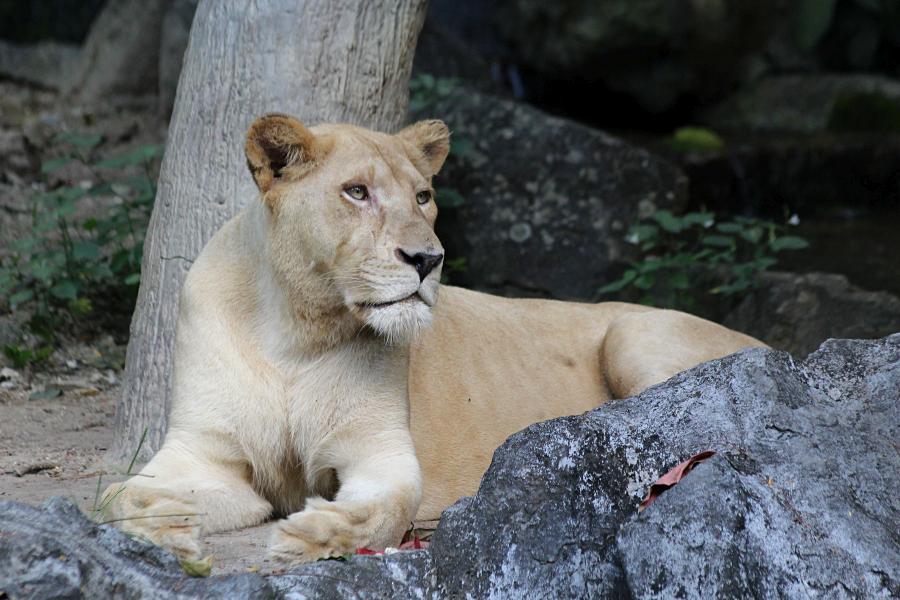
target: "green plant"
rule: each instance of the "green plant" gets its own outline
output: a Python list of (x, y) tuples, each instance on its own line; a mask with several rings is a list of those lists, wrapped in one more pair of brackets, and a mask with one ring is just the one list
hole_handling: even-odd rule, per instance
[(459, 85), (459, 80), (451, 78), (436, 77), (427, 73), (423, 73), (411, 78), (409, 83), (410, 93), (409, 110), (415, 113), (432, 107), (440, 100), (450, 95)]
[[(747, 290), (756, 284), (758, 273), (776, 264), (778, 252), (806, 248), (809, 244), (800, 237), (784, 234), (786, 227), (767, 221), (739, 216), (718, 223), (715, 214), (710, 212), (691, 212), (679, 217), (666, 210), (661, 210), (632, 227), (625, 240), (638, 246), (641, 255), (620, 278), (598, 290), (603, 295), (630, 289), (638, 291), (641, 303), (676, 308), (691, 308), (696, 302), (696, 293), (731, 295)], [(696, 282), (717, 282), (710, 288)]]
[(709, 129), (697, 127), (683, 127), (676, 130), (668, 141), (669, 146), (675, 150), (680, 152), (699, 151), (714, 151), (721, 150), (724, 146), (724, 142), (720, 136), (715, 132)]
[[(31, 204), (32, 229), (28, 235), (13, 242), (10, 255), (0, 263), (0, 295), (13, 311), (26, 303), (34, 306), (34, 312), (29, 324), (31, 331), (52, 342), (54, 327), (62, 314), (81, 315), (92, 311), (92, 297), (102, 292), (119, 291), (133, 297), (139, 280), (143, 241), (155, 194), (155, 167), (163, 147), (155, 145), (142, 145), (126, 154), (103, 160), (94, 160), (95, 149), (101, 141), (100, 136), (68, 133), (56, 137), (61, 150), (56, 157), (43, 163), (41, 170), (46, 177), (70, 163), (78, 160), (89, 169), (98, 183), (61, 186), (34, 194)], [(111, 199), (99, 215), (79, 217), (79, 205), (91, 196)]]
[(853, 132), (896, 133), (900, 132), (900, 101), (890, 98), (880, 92), (867, 92), (869, 93), (842, 94), (836, 99), (829, 116), (828, 129), (834, 132)]
[(464, 256), (445, 260), (442, 268), (441, 277), (441, 282), (445, 284), (450, 283), (455, 273), (462, 273), (466, 272), (468, 268), (467, 263), (467, 258)]
[(4, 347), (4, 355), (10, 360), (15, 368), (21, 369), (31, 364), (35, 364), (43, 362), (52, 354), (54, 350), (52, 346), (43, 346), (33, 349), (28, 348), (17, 344), (11, 344)]

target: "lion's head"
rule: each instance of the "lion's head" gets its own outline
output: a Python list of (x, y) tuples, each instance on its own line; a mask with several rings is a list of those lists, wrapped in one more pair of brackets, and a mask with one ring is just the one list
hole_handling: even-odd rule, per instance
[(391, 135), (347, 125), (322, 125), (308, 129), (293, 117), (273, 114), (257, 119), (248, 131), (245, 151), (249, 167), (268, 211), (267, 254), (281, 286), (304, 286), (305, 298), (314, 292), (317, 303), (345, 312), (391, 340), (408, 340), (431, 321), (431, 310), (437, 299), (444, 250), (433, 229), (437, 213), (431, 180), (441, 167), (449, 151), (449, 131), (441, 121), (422, 121)]

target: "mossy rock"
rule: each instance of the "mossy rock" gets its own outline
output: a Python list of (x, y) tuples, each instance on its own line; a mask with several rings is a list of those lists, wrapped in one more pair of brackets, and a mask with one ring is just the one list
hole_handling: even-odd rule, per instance
[(900, 100), (889, 97), (879, 92), (843, 94), (836, 99), (829, 118), (828, 131), (844, 133), (849, 132), (863, 132), (900, 133)]

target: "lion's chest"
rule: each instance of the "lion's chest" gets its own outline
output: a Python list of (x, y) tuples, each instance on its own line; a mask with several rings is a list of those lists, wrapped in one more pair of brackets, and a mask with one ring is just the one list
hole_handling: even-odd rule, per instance
[(271, 377), (256, 410), (247, 410), (233, 426), (236, 430), (243, 433), (245, 451), (258, 476), (267, 480), (261, 487), (281, 487), (287, 483), (314, 488), (321, 486), (317, 478), (327, 475), (329, 450), (357, 419), (361, 411), (360, 400), (366, 395), (360, 391), (359, 379), (350, 375), (345, 360), (329, 355), (310, 360), (281, 361), (273, 364), (274, 368), (270, 372), (278, 375)]

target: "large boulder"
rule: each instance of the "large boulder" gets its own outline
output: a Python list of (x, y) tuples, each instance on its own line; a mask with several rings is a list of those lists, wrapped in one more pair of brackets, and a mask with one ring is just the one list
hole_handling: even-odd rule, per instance
[[(12, 502), (0, 503), (0, 590), (13, 598), (77, 595), (168, 598), (221, 596), (238, 597), (508, 598), (893, 597), (900, 595), (900, 504), (896, 441), (900, 431), (900, 334), (876, 341), (831, 340), (802, 362), (782, 352), (753, 349), (696, 367), (631, 399), (613, 402), (587, 414), (538, 423), (514, 435), (498, 450), (476, 496), (462, 500), (445, 512), (428, 550), (307, 565), (265, 577), (249, 573), (193, 581), (181, 575), (174, 558), (106, 526), (94, 526), (70, 504), (56, 499), (39, 509)], [(636, 506), (657, 477), (698, 452), (717, 452), (640, 513)]]
[(842, 275), (823, 273), (800, 274), (780, 272), (763, 273), (760, 286), (748, 292), (742, 301), (723, 321), (726, 326), (752, 335), (775, 347), (801, 357), (812, 351), (827, 338), (877, 338), (900, 330), (900, 298), (885, 292), (866, 291), (852, 284)]
[(764, 78), (739, 91), (727, 100), (707, 111), (703, 120), (718, 130), (729, 132), (812, 134), (830, 131), (839, 132), (869, 131), (880, 133), (892, 132), (900, 134), (900, 81), (883, 76), (866, 74), (798, 74)]
[[(640, 217), (662, 208), (677, 210), (686, 202), (687, 180), (676, 167), (650, 153), (607, 134), (539, 111), (529, 106), (461, 87), (418, 115), (444, 118), (453, 133), (453, 150), (436, 183), (441, 214), (437, 231), (451, 258), (466, 257), (468, 270), (455, 276), (452, 281), (500, 293), (594, 300), (598, 289), (610, 280), (635, 249), (624, 242), (625, 231)], [(459, 206), (448, 206), (440, 190), (455, 189), (464, 200)]]

